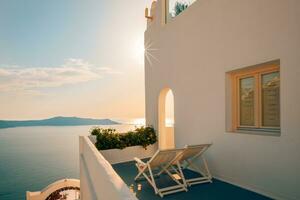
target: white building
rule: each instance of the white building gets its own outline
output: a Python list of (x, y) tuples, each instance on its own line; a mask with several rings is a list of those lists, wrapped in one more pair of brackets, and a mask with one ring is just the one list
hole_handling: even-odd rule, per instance
[[(172, 19), (166, 20), (168, 3), (160, 0), (153, 5), (151, 12), (152, 19), (148, 19), (148, 27), (145, 34), (146, 59), (145, 63), (146, 103), (146, 123), (153, 125), (159, 130), (160, 138), (159, 144), (161, 148), (174, 146), (179, 147), (190, 144), (213, 142), (213, 146), (208, 153), (208, 158), (212, 172), (215, 177), (223, 180), (274, 198), (283, 199), (300, 199), (300, 91), (299, 87), (300, 67), (300, 1), (296, 0), (198, 0), (178, 16)], [(169, 140), (170, 130), (165, 128), (164, 111), (165, 95), (169, 89), (174, 93), (174, 111), (175, 115), (174, 136), (174, 144)], [(264, 84), (273, 80), (280, 83), (267, 91), (262, 89)], [(240, 91), (244, 92), (250, 88), (255, 93), (247, 97), (238, 94), (238, 87), (242, 87)], [(232, 77), (238, 75), (242, 77)]]
[[(208, 162), (212, 173), (215, 178), (258, 193), (271, 198), (289, 200), (300, 199), (300, 105), (300, 90), (298, 85), (300, 71), (300, 0), (197, 0), (177, 16), (173, 10), (174, 0), (159, 0), (153, 3), (148, 19), (145, 35), (145, 61), (146, 119), (148, 125), (152, 125), (158, 130), (159, 138), (158, 145), (160, 149), (176, 147), (180, 148), (187, 144), (214, 143), (207, 153)], [(127, 186), (131, 180), (120, 171), (116, 174), (117, 167), (111, 167), (119, 157), (121, 162), (130, 160), (138, 153), (131, 149), (120, 158), (120, 150), (99, 153), (88, 137), (80, 137), (81, 199), (136, 199)], [(174, 127), (166, 127), (166, 97), (169, 91), (173, 91), (174, 101)], [(245, 199), (227, 195), (225, 190), (219, 192), (216, 188), (215, 193), (221, 192), (225, 199)], [(122, 168), (126, 171), (131, 166), (127, 164)], [(111, 164), (106, 160), (115, 160)], [(151, 147), (154, 153), (156, 147)]]

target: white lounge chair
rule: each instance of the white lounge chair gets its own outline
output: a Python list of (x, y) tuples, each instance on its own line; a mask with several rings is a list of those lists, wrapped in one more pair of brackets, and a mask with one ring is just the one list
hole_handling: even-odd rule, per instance
[[(137, 176), (135, 178), (136, 182), (141, 176), (144, 176), (151, 186), (154, 188), (155, 194), (159, 194), (162, 198), (165, 195), (174, 193), (182, 191), (187, 191), (186, 185), (177, 180), (169, 171), (170, 167), (174, 165), (178, 167), (177, 173), (178, 172), (181, 178), (183, 175), (179, 162), (178, 162), (184, 150), (182, 149), (172, 149), (170, 150), (158, 150), (147, 163), (144, 162), (138, 158), (133, 158), (136, 162), (136, 168), (137, 166), (139, 172)], [(160, 170), (160, 171), (159, 175), (163, 173), (165, 173), (170, 176), (172, 180), (176, 183), (176, 185), (164, 187), (165, 188), (158, 188), (155, 179), (156, 175), (152, 171), (156, 169)]]
[[(190, 145), (185, 146), (184, 150), (180, 157), (178, 161), (180, 163), (180, 167), (176, 167), (176, 169), (173, 165), (172, 168), (182, 179), (184, 185), (186, 186), (190, 186), (196, 184), (211, 182), (212, 182), (212, 175), (211, 175), (205, 158), (203, 154), (212, 144), (202, 144), (200, 145)], [(187, 179), (182, 172), (182, 170), (189, 168), (189, 167), (194, 171), (199, 173), (199, 177)], [(194, 162), (197, 160), (199, 161), (198, 157), (199, 158), (200, 158), (202, 162), (202, 165), (198, 165)]]

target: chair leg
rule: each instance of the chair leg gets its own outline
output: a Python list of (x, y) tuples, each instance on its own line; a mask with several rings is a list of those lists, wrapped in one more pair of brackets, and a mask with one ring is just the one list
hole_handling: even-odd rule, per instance
[(190, 167), (189, 166), (193, 167), (194, 171), (195, 170), (204, 177), (194, 178), (193, 178), (186, 180), (187, 184), (190, 186), (194, 184), (206, 183), (208, 182), (212, 183), (212, 177), (209, 170), (207, 163), (204, 157), (205, 156), (201, 156), (202, 162), (203, 160), (204, 169), (193, 164), (193, 162), (186, 160), (187, 163), (186, 168)]
[(180, 175), (181, 178), (185, 187), (187, 187), (187, 184), (182, 170), (179, 162), (177, 162), (177, 165)]
[[(162, 196), (166, 195), (182, 191), (187, 191), (187, 188), (185, 184), (180, 182), (175, 178), (172, 175), (166, 167), (162, 167), (162, 169), (161, 173), (167, 173), (172, 179), (174, 181), (178, 184), (176, 185), (163, 188), (158, 188), (155, 181), (155, 176), (149, 164), (147, 164), (141, 171), (139, 167), (139, 172), (135, 179), (135, 180), (139, 178), (142, 174), (145, 178), (153, 188), (155, 193), (156, 195), (157, 193), (160, 197), (164, 197)], [(179, 172), (181, 175), (179, 176), (184, 177), (182, 176), (184, 175)], [(148, 171), (149, 171), (149, 175), (145, 172)], [(178, 162), (178, 166), (180, 166), (179, 164)]]
[(209, 170), (207, 162), (205, 158), (205, 157), (202, 156), (202, 158), (205, 168), (207, 175), (209, 178), (210, 182), (213, 182), (211, 181), (212, 177), (212, 176)]
[(187, 189), (185, 185), (184, 186), (184, 182), (183, 184), (181, 183), (175, 178), (173, 176), (169, 171), (167, 168), (165, 171), (178, 185), (182, 187), (182, 190), (183, 188), (186, 192), (187, 190)]
[(165, 171), (166, 167), (164, 166), (162, 166), (160, 171), (155, 175), (158, 176), (159, 176)]
[(137, 164), (136, 165), (136, 166), (139, 172), (138, 175), (134, 178), (135, 182), (143, 173), (145, 169), (145, 167), (141, 170)]
[(157, 187), (155, 181), (151, 168), (149, 164), (148, 163), (148, 167), (150, 175), (152, 181), (152, 185), (154, 189), (156, 194), (159, 192)]

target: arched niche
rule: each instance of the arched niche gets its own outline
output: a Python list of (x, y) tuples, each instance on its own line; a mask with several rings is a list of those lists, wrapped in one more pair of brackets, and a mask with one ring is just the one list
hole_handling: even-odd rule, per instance
[(159, 95), (158, 110), (158, 139), (159, 149), (171, 149), (175, 147), (174, 128), (174, 96), (172, 90), (169, 88), (166, 88), (162, 89)]

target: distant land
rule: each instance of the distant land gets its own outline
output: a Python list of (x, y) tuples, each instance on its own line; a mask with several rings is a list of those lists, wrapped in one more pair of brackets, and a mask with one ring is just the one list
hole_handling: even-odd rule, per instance
[(115, 125), (120, 124), (120, 123), (113, 121), (109, 119), (94, 119), (88, 118), (68, 117), (53, 117), (53, 118), (38, 120), (26, 120), (22, 121), (4, 120), (0, 120), (0, 129), (3, 128), (23, 127), (38, 126), (70, 126), (91, 125)]

